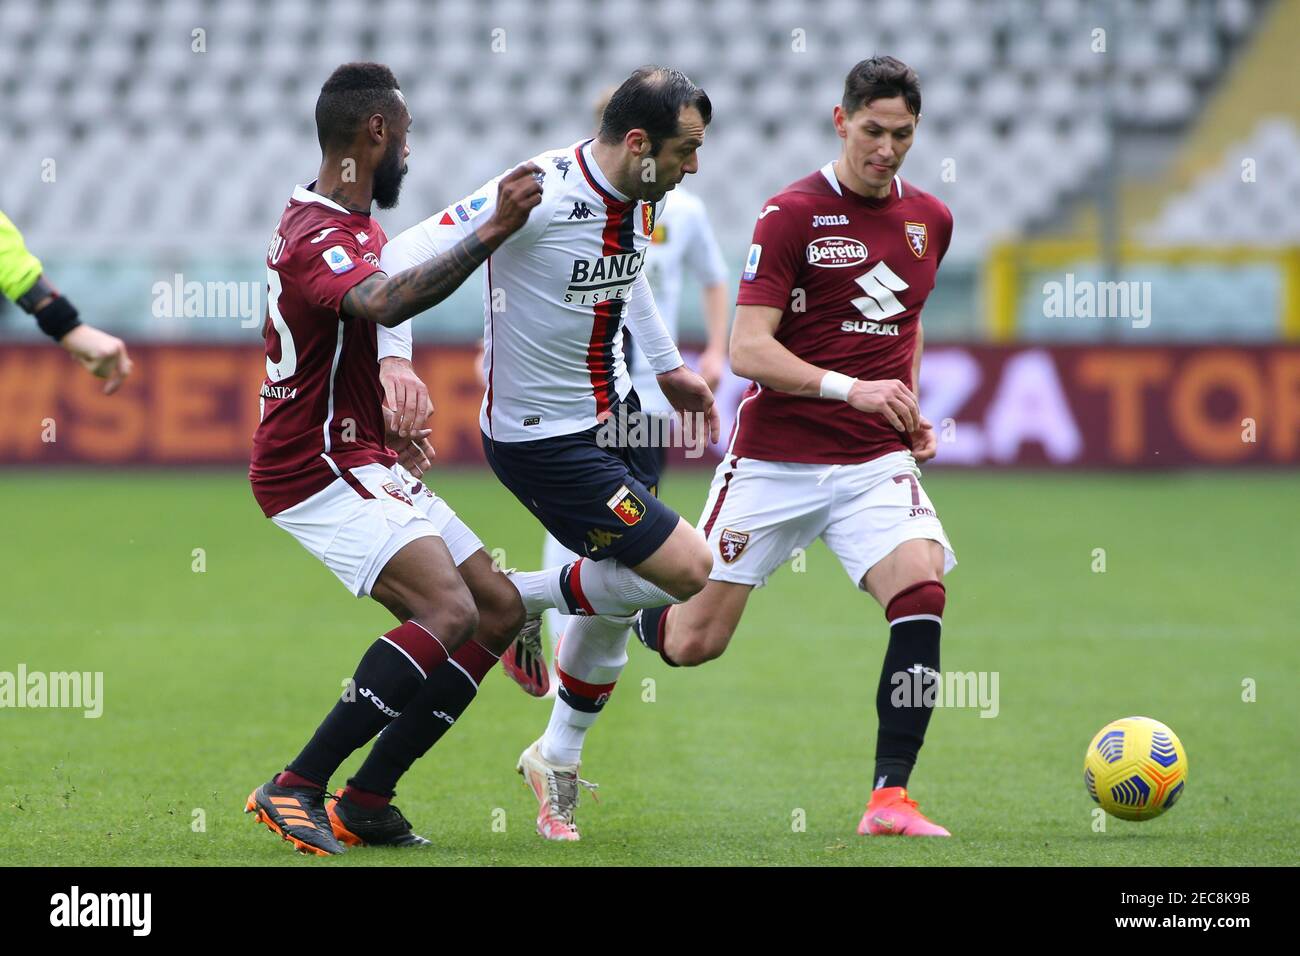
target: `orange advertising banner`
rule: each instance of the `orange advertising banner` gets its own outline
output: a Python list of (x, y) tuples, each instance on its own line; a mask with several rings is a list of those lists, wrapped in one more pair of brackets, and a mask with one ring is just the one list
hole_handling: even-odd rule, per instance
[[(936, 344), (925, 351), (920, 403), (941, 437), (936, 466), (997, 467), (1070, 467), (1293, 466), (1300, 464), (1300, 346), (961, 346)], [(263, 352), (256, 346), (132, 344), (136, 373), (117, 395), (104, 397), (100, 385), (57, 348), (35, 344), (0, 347), (0, 464), (246, 465), (259, 412), (258, 391), (265, 372)], [(474, 366), (475, 350), (465, 346), (424, 346), (416, 348), (416, 369), (429, 387), (436, 411), (431, 419), (438, 466), (483, 463), (477, 413), (482, 394)], [(725, 441), (695, 463), (711, 464), (721, 455), (745, 382), (730, 376), (717, 391)]]
[[(43, 345), (0, 347), (0, 464), (43, 463), (185, 465), (208, 464), (247, 465), (259, 414), (258, 391), (265, 375), (264, 353), (260, 347), (130, 344), (135, 373), (115, 396), (103, 396), (101, 382), (90, 377), (61, 350)], [(436, 412), (431, 421), (439, 464), (483, 462), (477, 414), (482, 392), (475, 374), (473, 348), (423, 348), (415, 361), (417, 372), (429, 387)]]

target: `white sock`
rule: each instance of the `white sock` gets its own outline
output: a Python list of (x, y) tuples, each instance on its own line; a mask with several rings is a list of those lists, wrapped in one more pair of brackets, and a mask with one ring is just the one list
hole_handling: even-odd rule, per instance
[[(570, 565), (569, 588), (577, 606), (597, 615), (626, 616), (644, 608), (683, 603), (614, 559), (597, 562), (583, 558)], [(513, 572), (508, 576), (519, 592), (527, 614), (533, 616), (548, 608), (556, 608), (566, 613), (569, 606), (562, 584), (563, 568), (549, 568), (543, 571)]]
[(527, 617), (534, 617), (549, 608), (564, 607), (565, 603), (559, 585), (560, 576), (562, 567), (553, 567), (538, 571), (514, 571), (506, 575), (519, 592)]
[[(549, 533), (545, 537), (542, 559), (542, 567), (553, 568), (570, 563), (577, 559), (578, 555), (570, 551)], [(552, 673), (553, 669), (554, 653), (568, 618), (555, 608), (547, 608), (543, 614), (544, 628), (548, 636), (552, 653)]]
[[(539, 748), (544, 759), (564, 766), (580, 763), (583, 742), (588, 729), (593, 725), (627, 662), (627, 643), (630, 636), (630, 618), (594, 617), (569, 617), (557, 661), (563, 689), (555, 701), (549, 723)], [(573, 681), (604, 688), (595, 701), (572, 685)], [(595, 710), (579, 710), (565, 701), (564, 696), (594, 706)], [(571, 683), (563, 684), (567, 676)]]
[(575, 565), (569, 579), (570, 591), (576, 595), (580, 592), (586, 603), (596, 614), (618, 616), (634, 615), (640, 609), (682, 603), (626, 566), (614, 560), (598, 562), (583, 560)]

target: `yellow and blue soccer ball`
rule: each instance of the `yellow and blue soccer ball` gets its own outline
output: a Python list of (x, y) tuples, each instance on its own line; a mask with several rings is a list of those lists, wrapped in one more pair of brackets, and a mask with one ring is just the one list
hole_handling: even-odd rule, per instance
[(1155, 818), (1173, 806), (1183, 793), (1187, 777), (1187, 758), (1181, 742), (1169, 727), (1151, 718), (1136, 716), (1113, 721), (1099, 731), (1088, 746), (1084, 764), (1084, 782), (1089, 794), (1107, 813), (1124, 820), (1141, 821)]

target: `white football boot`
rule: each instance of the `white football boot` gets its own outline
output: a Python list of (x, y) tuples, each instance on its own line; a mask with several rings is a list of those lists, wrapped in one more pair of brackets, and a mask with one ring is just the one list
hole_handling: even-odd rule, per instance
[(566, 766), (549, 763), (540, 753), (540, 739), (532, 744), (521, 754), (516, 768), (539, 801), (539, 810), (537, 818), (537, 831), (544, 838), (556, 841), (578, 841), (580, 837), (574, 818), (579, 796), (579, 788), (585, 788), (592, 793), (594, 800), (597, 785), (578, 777), (579, 764)]

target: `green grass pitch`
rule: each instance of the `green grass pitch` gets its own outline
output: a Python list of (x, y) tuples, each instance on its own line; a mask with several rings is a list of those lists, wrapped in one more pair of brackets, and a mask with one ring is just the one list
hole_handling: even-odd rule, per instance
[[(515, 757), (544, 727), (549, 709), (495, 673), (461, 723), (403, 780), (397, 803), (435, 846), (426, 852), (363, 850), (325, 861), (301, 857), (241, 812), (246, 794), (292, 757), (326, 711), (365, 646), (391, 624), (376, 604), (352, 599), (330, 574), (260, 514), (239, 474), (13, 473), (0, 477), (6, 539), (0, 560), (0, 671), (103, 671), (105, 712), (96, 720), (70, 710), (0, 709), (0, 861), (7, 865), (370, 865), (541, 864), (1059, 865), (1292, 864), (1297, 860), (1297, 600), (1300, 482), (1284, 474), (1160, 475), (936, 474), (925, 481), (962, 561), (949, 580), (942, 669), (999, 673), (999, 713), (983, 719), (975, 708), (937, 711), (910, 788), (924, 810), (955, 833), (954, 840), (867, 840), (854, 834), (871, 781), (875, 689), (886, 636), (883, 615), (818, 543), (802, 574), (785, 567), (754, 599), (727, 656), (702, 668), (671, 670), (634, 642), (619, 690), (589, 738), (583, 773), (601, 784), (599, 805), (583, 797), (581, 844), (549, 845), (533, 832), (534, 802), (513, 770)], [(1181, 802), (1162, 818), (1138, 825), (1111, 820), (1097, 833), (1081, 772), (1084, 747), (1104, 722), (1133, 713), (1157, 717), (1177, 730), (1189, 754), (1190, 780)], [(431, 482), (509, 563), (536, 567), (541, 545), (539, 527), (487, 473), (455, 473)], [(707, 476), (677, 472), (666, 483), (666, 499), (693, 521), (703, 501)], [(1097, 548), (1105, 549), (1105, 573), (1092, 570)], [(1254, 683), (1256, 701), (1242, 700), (1246, 680)], [(201, 548), (207, 570), (192, 569)]]

